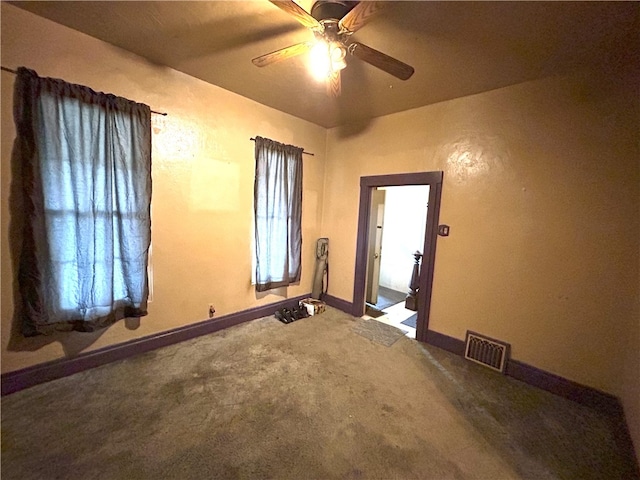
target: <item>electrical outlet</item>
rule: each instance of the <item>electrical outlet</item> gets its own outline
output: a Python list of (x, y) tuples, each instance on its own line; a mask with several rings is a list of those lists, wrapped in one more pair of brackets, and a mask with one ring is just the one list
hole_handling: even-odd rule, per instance
[(213, 303), (210, 303), (208, 312), (209, 318), (213, 318), (215, 313), (215, 308)]

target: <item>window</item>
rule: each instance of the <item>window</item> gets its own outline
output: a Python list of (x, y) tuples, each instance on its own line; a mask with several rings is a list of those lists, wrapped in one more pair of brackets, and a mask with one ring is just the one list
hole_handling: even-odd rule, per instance
[(34, 71), (20, 68), (16, 82), (15, 115), (18, 133), (16, 144), (23, 168), (23, 191), (25, 202), (25, 239), (21, 254), (19, 280), (23, 305), (23, 334), (33, 335), (56, 323), (69, 322), (78, 330), (89, 331), (106, 326), (124, 317), (145, 315), (148, 297), (148, 256), (150, 244), (151, 154), (150, 110), (148, 106), (55, 79), (38, 77)]
[(302, 148), (286, 145), (257, 136), (255, 142), (256, 173), (254, 188), (255, 228), (255, 258), (256, 290), (261, 292), (299, 282), (301, 274), (302, 224)]

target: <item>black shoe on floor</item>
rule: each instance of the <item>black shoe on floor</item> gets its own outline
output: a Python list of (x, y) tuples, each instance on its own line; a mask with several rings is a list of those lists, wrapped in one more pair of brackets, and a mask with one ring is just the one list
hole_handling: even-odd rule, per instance
[(275, 317), (280, 321), (286, 324), (290, 323), (292, 321), (291, 316), (286, 314), (285, 312), (289, 312), (285, 309), (280, 309), (282, 310), (277, 310), (275, 313)]
[(284, 308), (282, 309), (284, 317), (288, 320), (287, 323), (290, 323), (298, 319), (294, 316), (293, 312), (286, 308)]

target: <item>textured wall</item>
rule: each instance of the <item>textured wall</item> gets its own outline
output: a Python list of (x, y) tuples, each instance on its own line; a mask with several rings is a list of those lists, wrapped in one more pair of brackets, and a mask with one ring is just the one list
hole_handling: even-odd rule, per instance
[(436, 170), (445, 171), (440, 222), (451, 225), (451, 236), (438, 239), (430, 328), (462, 340), (468, 328), (511, 343), (514, 358), (581, 383), (622, 396), (637, 440), (640, 444), (639, 349), (639, 201), (638, 100), (636, 84), (629, 78), (600, 78), (592, 72), (531, 82), (375, 119), (357, 136), (335, 129), (329, 131), (322, 232), (332, 240), (330, 294), (348, 301), (352, 299), (360, 176)]
[[(214, 302), (218, 316), (310, 292), (315, 261), (314, 244), (320, 233), (326, 130), (167, 68), (152, 65), (140, 58), (98, 40), (2, 3), (2, 65), (14, 68), (22, 65), (35, 69), (41, 76), (53, 76), (149, 104), (152, 109), (169, 112), (167, 117), (154, 116), (152, 230), (154, 292), (148, 315), (136, 329), (128, 322), (121, 322), (98, 334), (66, 334), (62, 337), (24, 341), (11, 334), (14, 273), (9, 247), (10, 239), (21, 220), (19, 216), (9, 217), (9, 200), (12, 182), (11, 153), (15, 132), (12, 116), (13, 75), (2, 71), (2, 228), (1, 235), (2, 271), (2, 372), (8, 371), (207, 319), (209, 302)], [(303, 242), (303, 269), (301, 284), (280, 292), (257, 297), (251, 285), (251, 247), (253, 212), (254, 145), (249, 138), (259, 135), (302, 146), (316, 156), (304, 156)]]

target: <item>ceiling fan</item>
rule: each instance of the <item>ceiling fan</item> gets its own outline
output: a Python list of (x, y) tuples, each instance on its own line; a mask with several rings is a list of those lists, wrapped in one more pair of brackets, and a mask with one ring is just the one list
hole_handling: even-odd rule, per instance
[(346, 67), (346, 57), (347, 53), (360, 59), (402, 80), (408, 80), (415, 70), (409, 65), (361, 43), (350, 41), (350, 37), (374, 15), (385, 6), (385, 2), (365, 1), (316, 0), (309, 13), (292, 0), (270, 0), (273, 4), (291, 15), (304, 26), (312, 30), (315, 40), (296, 44), (252, 59), (255, 66), (262, 67), (311, 51), (312, 65), (318, 69), (317, 77), (326, 79), (329, 93), (333, 96), (339, 96), (341, 89), (340, 70)]

